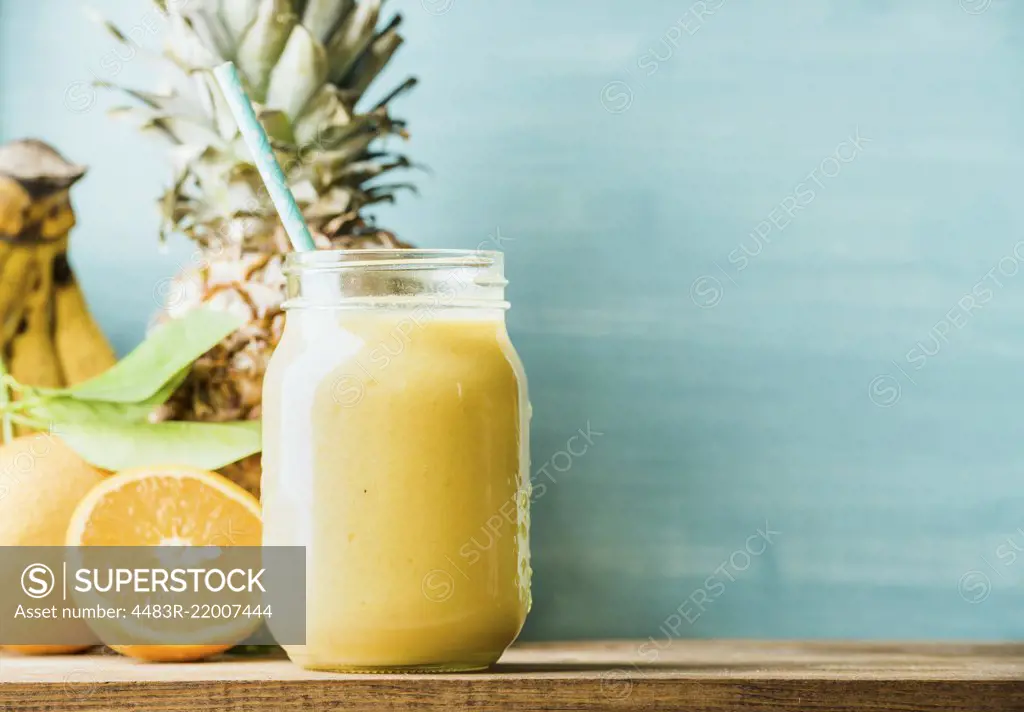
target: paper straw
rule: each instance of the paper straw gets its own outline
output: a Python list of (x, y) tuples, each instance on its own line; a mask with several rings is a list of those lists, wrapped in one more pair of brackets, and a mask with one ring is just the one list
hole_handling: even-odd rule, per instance
[(242, 86), (241, 80), (233, 63), (227, 62), (214, 69), (213, 73), (223, 91), (229, 107), (237, 123), (244, 141), (250, 150), (257, 168), (266, 186), (294, 250), (298, 252), (315, 250), (315, 244), (299, 207), (288, 186), (287, 180), (275, 156), (268, 137), (256, 116), (251, 102)]

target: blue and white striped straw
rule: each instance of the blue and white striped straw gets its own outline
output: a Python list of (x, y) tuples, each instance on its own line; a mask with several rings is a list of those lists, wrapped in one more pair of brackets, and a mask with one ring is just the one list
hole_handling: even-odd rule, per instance
[(241, 80), (233, 63), (227, 62), (214, 69), (213, 73), (223, 91), (229, 107), (239, 127), (243, 139), (253, 155), (254, 162), (266, 186), (294, 250), (298, 252), (315, 250), (315, 244), (299, 207), (288, 186), (287, 180), (275, 156), (268, 137), (256, 116), (251, 102), (242, 86)]

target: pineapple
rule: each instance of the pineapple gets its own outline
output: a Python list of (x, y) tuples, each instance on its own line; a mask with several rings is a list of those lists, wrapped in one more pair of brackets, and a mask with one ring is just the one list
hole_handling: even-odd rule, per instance
[[(391, 200), (410, 184), (380, 179), (383, 174), (410, 167), (409, 159), (384, 147), (381, 140), (396, 135), (406, 139), (404, 123), (391, 117), (389, 103), (417, 83), (410, 77), (368, 107), (363, 96), (401, 43), (399, 14), (378, 28), (381, 0), (154, 0), (166, 21), (167, 35), (164, 52), (153, 59), (170, 69), (174, 82), (157, 93), (119, 88), (134, 99), (132, 106), (114, 108), (112, 113), (134, 119), (142, 130), (158, 134), (170, 143), (171, 185), (158, 201), (162, 216), (161, 239), (172, 233), (184, 234), (198, 245), (188, 267), (158, 290), (165, 304), (158, 319), (175, 318), (201, 304), (244, 314), (248, 324), (198, 360), (187, 380), (154, 417), (158, 419), (220, 421), (260, 418), (262, 376), (283, 327), (283, 254), (289, 250), (287, 238), (210, 69), (227, 60), (235, 62), (319, 248), (409, 247), (387, 231), (376, 227), (363, 211), (373, 204)], [(258, 456), (229, 467), (224, 474), (258, 495), (260, 470)], [(137, 49), (114, 25), (103, 23), (119, 41)]]

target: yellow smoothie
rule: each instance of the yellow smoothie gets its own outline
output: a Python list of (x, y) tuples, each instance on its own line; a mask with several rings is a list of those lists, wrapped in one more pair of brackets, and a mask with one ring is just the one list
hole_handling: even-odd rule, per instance
[(376, 309), (306, 309), (289, 311), (286, 330), (267, 371), (264, 388), (263, 508), (265, 544), (306, 546), (307, 562), (307, 633), (305, 646), (285, 646), (290, 657), (304, 667), (333, 670), (466, 670), (491, 665), (518, 635), (530, 605), (529, 526), (528, 402), (523, 369), (507, 335), (502, 310), (398, 308)]

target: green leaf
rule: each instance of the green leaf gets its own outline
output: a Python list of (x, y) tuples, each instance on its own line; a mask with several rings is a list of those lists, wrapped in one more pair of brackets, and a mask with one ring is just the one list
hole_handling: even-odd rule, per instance
[(214, 470), (261, 451), (260, 421), (246, 421), (223, 423), (169, 421), (155, 424), (146, 423), (120, 424), (102, 423), (62, 425), (54, 429), (55, 434), (84, 459), (98, 468), (115, 471), (136, 467), (167, 465), (180, 465)]
[(107, 371), (92, 379), (67, 389), (44, 391), (45, 395), (67, 395), (79, 400), (100, 401), (119, 403), (139, 403), (151, 398), (180, 373), (191, 365), (196, 359), (244, 324), (242, 317), (225, 312), (202, 308), (189, 312), (186, 316), (167, 322), (159, 327), (133, 351)]
[(51, 425), (55, 429), (65, 424), (92, 423), (128, 423), (144, 421), (156, 406), (141, 404), (114, 403), (102, 401), (85, 401), (58, 395), (26, 410), (32, 419)]
[(56, 396), (42, 399), (40, 403), (27, 408), (30, 417), (55, 429), (61, 425), (99, 422), (117, 424), (121, 423), (144, 422), (156, 408), (165, 403), (186, 378), (190, 369), (186, 368), (176, 375), (151, 397), (138, 403), (126, 403), (91, 400), (83, 400), (69, 396)]

